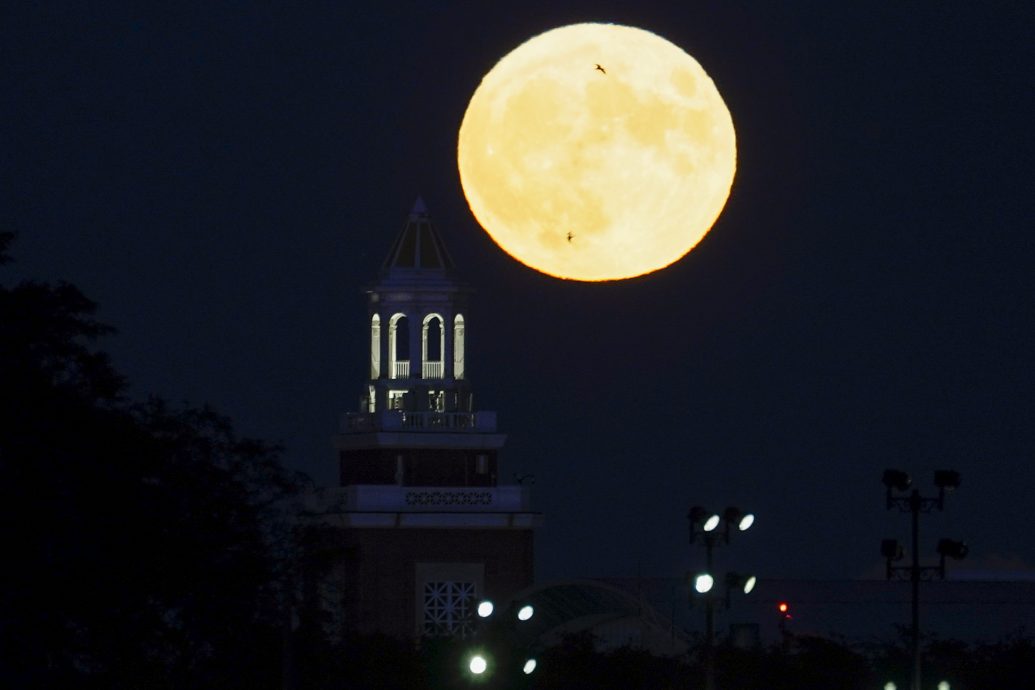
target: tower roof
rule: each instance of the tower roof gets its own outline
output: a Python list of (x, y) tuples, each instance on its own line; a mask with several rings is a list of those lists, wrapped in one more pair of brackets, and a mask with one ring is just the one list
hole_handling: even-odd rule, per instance
[(454, 265), (437, 230), (431, 222), (427, 208), (422, 198), (418, 196), (402, 230), (395, 240), (382, 268), (382, 274), (393, 273), (397, 271), (452, 271)]

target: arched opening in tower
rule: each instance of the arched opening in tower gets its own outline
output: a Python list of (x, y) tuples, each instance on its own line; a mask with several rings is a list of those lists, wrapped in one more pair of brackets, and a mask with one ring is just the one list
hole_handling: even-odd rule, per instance
[(409, 326), (407, 317), (400, 312), (391, 317), (389, 328), (389, 366), (390, 378), (406, 378), (410, 377)]
[(422, 379), (439, 379), (444, 376), (443, 355), (444, 349), (444, 336), (443, 319), (439, 314), (430, 314), (424, 318), (422, 333), (423, 366), (422, 371)]

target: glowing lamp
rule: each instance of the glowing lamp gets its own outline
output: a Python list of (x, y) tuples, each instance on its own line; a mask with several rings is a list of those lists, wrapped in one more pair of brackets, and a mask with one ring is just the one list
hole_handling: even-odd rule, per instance
[(740, 531), (744, 531), (750, 528), (753, 524), (755, 518), (752, 513), (747, 513), (735, 507), (728, 507), (724, 512), (724, 518), (727, 524), (735, 526)]
[(755, 587), (757, 583), (757, 577), (753, 575), (744, 575), (736, 573), (728, 573), (726, 577), (726, 584), (728, 588), (738, 588), (745, 594), (749, 594)]
[(705, 532), (713, 532), (718, 526), (721, 520), (720, 516), (716, 513), (699, 506), (695, 506), (690, 509), (687, 516), (690, 523), (690, 540), (693, 542), (698, 531)]
[(694, 582), (694, 587), (697, 592), (701, 594), (705, 594), (711, 590), (714, 584), (714, 578), (709, 574), (703, 573), (696, 576)]
[(532, 618), (534, 611), (533, 607), (530, 605), (526, 605), (519, 609), (517, 614), (517, 618), (521, 621), (526, 621)]
[(479, 603), (477, 609), (477, 615), (482, 618), (487, 618), (492, 614), (494, 610), (494, 604), (490, 601), (486, 600)]
[(522, 670), (525, 675), (530, 675), (535, 669), (537, 665), (536, 659), (530, 658), (525, 662)]
[(469, 669), (472, 674), (479, 675), (485, 672), (487, 668), (487, 661), (483, 656), (475, 654), (477, 655), (472, 656), (469, 662)]

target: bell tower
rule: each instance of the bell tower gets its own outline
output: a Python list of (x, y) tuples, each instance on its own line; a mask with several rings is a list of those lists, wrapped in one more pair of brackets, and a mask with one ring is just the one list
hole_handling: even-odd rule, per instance
[(335, 445), (338, 451), (340, 486), (325, 493), (319, 521), (336, 529), (336, 542), (343, 546), (338, 576), (342, 590), (343, 629), (352, 632), (380, 632), (402, 637), (463, 634), (468, 627), (474, 602), (481, 597), (504, 599), (531, 584), (533, 572), (533, 529), (542, 519), (529, 508), (528, 487), (500, 484), (498, 455), (506, 436), (497, 431), (495, 412), (475, 409), (466, 363), (470, 289), (457, 279), (453, 262), (419, 197), (400, 234), (395, 240), (375, 282), (367, 287), (366, 331), (369, 342), (369, 368), (358, 411), (345, 413)]
[[(456, 278), (452, 260), (430, 219), (423, 201), (418, 198), (402, 231), (395, 240), (375, 283), (366, 289), (370, 338), (370, 360), (369, 377), (360, 407), (366, 421), (398, 420), (400, 416), (379, 414), (385, 412), (400, 412), (402, 420), (412, 426), (426, 422), (449, 427), (474, 421), (471, 392), (466, 379), (465, 354), (465, 318), (470, 290)], [(482, 421), (487, 422), (494, 414), (482, 412)]]

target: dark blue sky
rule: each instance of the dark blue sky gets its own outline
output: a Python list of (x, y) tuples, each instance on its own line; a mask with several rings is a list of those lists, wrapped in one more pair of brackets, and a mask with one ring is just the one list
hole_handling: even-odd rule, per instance
[[(423, 195), (465, 278), (479, 290), (469, 324), (469, 367), (479, 408), (497, 410), (508, 440), (503, 473), (533, 472), (537, 505), (547, 516), (537, 544), (540, 576), (676, 574), (700, 557), (686, 547), (686, 509), (690, 504), (751, 506), (760, 519), (723, 558), (723, 563), (773, 576), (853, 577), (877, 572), (879, 539), (908, 534), (906, 517), (885, 513), (879, 476), (885, 466), (902, 466), (929, 488), (933, 468), (956, 468), (964, 480), (945, 513), (924, 519), (925, 557), (939, 535), (965, 538), (973, 547), (964, 571), (1035, 564), (1035, 532), (1026, 525), (1035, 482), (1035, 306), (1032, 168), (1033, 27), (1025, 3), (810, 3), (684, 2), (538, 2), (477, 9), (454, 3), (308, 5), (152, 3), (136, 10), (79, 3), (8, 6), (0, 16), (0, 224), (20, 234), (5, 281), (20, 277), (73, 281), (101, 305), (100, 316), (121, 331), (103, 344), (134, 383), (133, 391), (212, 405), (234, 418), (241, 433), (285, 442), (289, 464), (326, 483), (336, 478), (330, 440), (341, 412), (357, 407), (368, 354), (361, 286), (371, 280), (418, 193)], [(682, 262), (657, 274), (622, 283), (591, 285), (561, 282), (532, 272), (502, 254), (476, 225), (464, 202), (455, 165), (456, 133), (470, 94), (497, 59), (528, 37), (558, 25), (586, 20), (624, 22), (657, 32), (696, 56), (723, 92), (738, 132), (739, 168), (728, 207), (707, 239)]]

